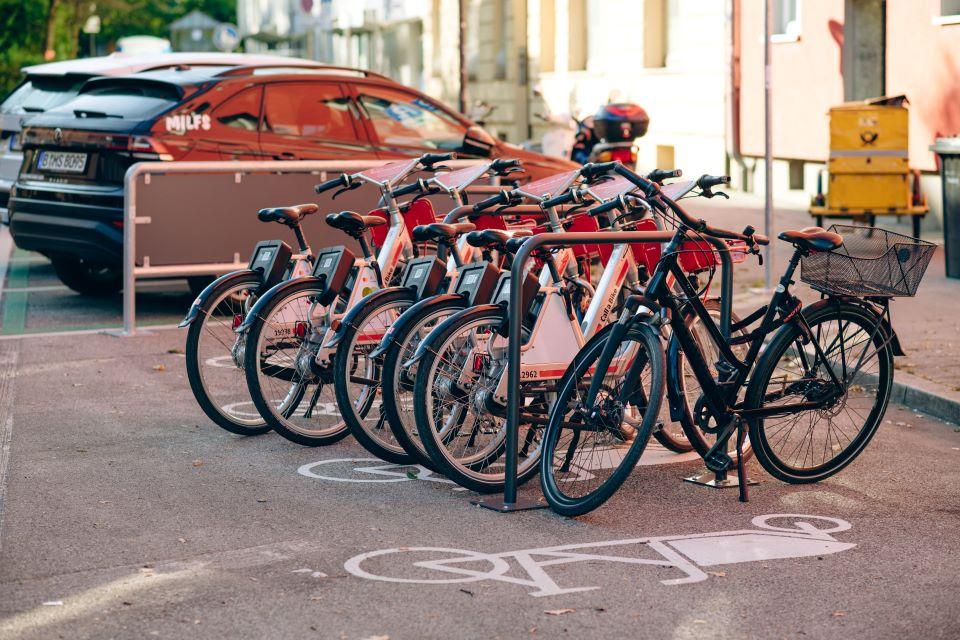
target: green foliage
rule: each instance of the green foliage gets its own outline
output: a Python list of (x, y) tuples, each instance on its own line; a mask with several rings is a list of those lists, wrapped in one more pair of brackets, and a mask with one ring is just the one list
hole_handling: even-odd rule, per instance
[[(169, 23), (194, 10), (199, 10), (222, 22), (236, 22), (236, 0), (92, 0), (60, 0), (55, 18), (55, 44), (56, 59), (71, 59), (79, 54), (88, 55), (88, 36), (80, 32), (94, 5), (101, 20), (101, 31), (96, 37), (98, 53), (113, 51), (118, 38), (134, 35), (150, 35), (169, 38)], [(21, 67), (42, 62), (49, 0), (0, 0), (0, 96), (4, 95), (19, 82)]]

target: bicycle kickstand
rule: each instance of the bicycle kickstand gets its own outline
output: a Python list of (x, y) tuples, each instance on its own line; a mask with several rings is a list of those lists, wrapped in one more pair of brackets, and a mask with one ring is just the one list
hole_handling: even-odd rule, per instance
[(739, 490), (739, 501), (744, 503), (748, 501), (748, 483), (746, 475), (746, 462), (743, 456), (743, 445), (745, 438), (745, 427), (742, 420), (738, 418), (737, 427), (736, 452), (737, 454), (737, 470)]

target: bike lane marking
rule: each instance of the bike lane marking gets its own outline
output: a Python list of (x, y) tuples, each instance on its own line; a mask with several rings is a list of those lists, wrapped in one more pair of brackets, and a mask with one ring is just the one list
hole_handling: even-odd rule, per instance
[[(700, 568), (749, 562), (822, 556), (855, 548), (856, 544), (837, 540), (831, 534), (849, 530), (852, 524), (839, 518), (796, 514), (769, 514), (751, 519), (754, 529), (604, 541), (492, 553), (441, 547), (398, 547), (359, 554), (347, 560), (343, 566), (348, 573), (363, 579), (394, 583), (425, 584), (450, 584), (488, 580), (529, 587), (528, 595), (538, 597), (594, 590), (599, 586), (561, 587), (547, 571), (548, 567), (586, 561), (601, 561), (632, 565), (650, 565), (678, 569), (684, 576), (659, 581), (665, 585), (678, 585), (706, 581), (709, 576)], [(409, 566), (454, 575), (460, 578), (421, 578), (386, 576), (367, 571), (361, 564), (372, 559), (400, 553), (427, 553), (453, 555), (447, 558), (416, 561)], [(646, 558), (584, 551), (624, 546), (645, 546), (660, 557)], [(777, 527), (769, 522), (781, 519), (795, 519), (792, 527)], [(474, 564), (485, 561), (492, 569), (485, 571), (457, 565)], [(519, 577), (508, 560), (513, 560), (527, 576)], [(820, 528), (812, 522), (829, 522), (833, 527)]]

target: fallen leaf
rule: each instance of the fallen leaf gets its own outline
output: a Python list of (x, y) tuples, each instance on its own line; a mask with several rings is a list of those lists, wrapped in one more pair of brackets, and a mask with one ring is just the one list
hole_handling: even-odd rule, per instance
[(843, 617), (846, 615), (846, 611), (842, 610), (837, 610), (839, 611), (835, 611), (832, 613), (832, 617)]
[(257, 502), (260, 503), (266, 503), (268, 500), (265, 498), (257, 498)]
[(166, 370), (166, 366), (163, 363), (155, 365), (152, 368), (153, 370), (158, 372), (162, 372)]
[(310, 601), (320, 601), (322, 600), (322, 596), (312, 596), (311, 598), (310, 596)]
[(557, 616), (563, 615), (575, 612), (575, 609), (569, 608), (564, 609), (546, 610), (543, 612), (548, 615), (552, 615)]
[(406, 472), (406, 477), (409, 479), (416, 479), (418, 478), (418, 474), (412, 471), (408, 470)]
[(726, 576), (726, 572), (722, 571), (718, 571), (714, 572), (715, 571), (711, 571), (706, 573), (715, 577), (724, 577)]
[(181, 544), (185, 544), (187, 541), (187, 540), (181, 537), (182, 538), (178, 538), (178, 540)]
[(203, 466), (204, 462), (205, 461), (201, 458), (200, 458), (193, 461), (193, 467), (194, 467), (198, 468)]

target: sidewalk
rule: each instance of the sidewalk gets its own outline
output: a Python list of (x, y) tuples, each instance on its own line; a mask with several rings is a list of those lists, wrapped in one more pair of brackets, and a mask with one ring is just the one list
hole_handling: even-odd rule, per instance
[[(915, 298), (896, 298), (891, 306), (893, 324), (906, 355), (895, 360), (895, 383), (893, 401), (902, 403), (911, 408), (954, 423), (960, 423), (960, 280), (946, 278), (941, 235), (932, 235), (924, 238), (939, 244)], [(739, 231), (749, 223), (763, 233), (763, 202), (754, 196), (732, 193), (729, 201), (719, 200), (707, 201), (687, 200), (688, 210), (703, 217), (716, 226)], [(749, 290), (763, 287), (764, 268), (757, 265), (756, 259), (751, 258), (735, 269), (735, 309), (742, 314), (748, 313), (767, 301), (768, 295)], [(772, 239), (782, 230), (803, 228), (815, 224), (814, 219), (804, 210), (787, 206), (775, 210)], [(774, 239), (774, 279), (779, 278), (790, 255), (790, 247)], [(894, 231), (909, 234), (909, 225), (895, 225), (893, 219), (879, 218), (877, 225)], [(798, 282), (794, 292), (806, 302), (813, 302), (819, 295)]]

